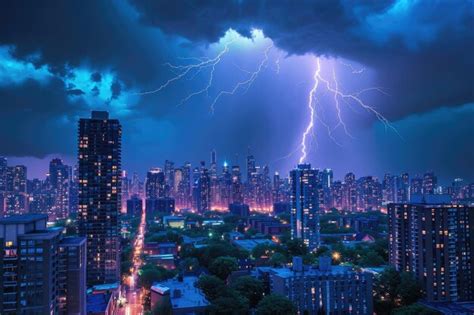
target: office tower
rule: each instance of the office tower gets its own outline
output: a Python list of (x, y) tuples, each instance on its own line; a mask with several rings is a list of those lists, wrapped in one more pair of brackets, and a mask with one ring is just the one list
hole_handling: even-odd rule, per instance
[(138, 195), (132, 195), (130, 199), (126, 202), (127, 211), (127, 215), (136, 217), (140, 217), (142, 213), (143, 209), (143, 202), (141, 198), (140, 199)]
[(423, 194), (427, 195), (434, 194), (437, 188), (437, 178), (433, 172), (428, 172), (424, 174), (422, 184)]
[(321, 186), (322, 184), (323, 188), (327, 188), (330, 189), (332, 185), (333, 181), (333, 173), (332, 169), (326, 168), (321, 173)]
[(214, 176), (218, 177), (217, 176), (217, 158), (216, 151), (214, 150), (211, 151), (210, 167), (210, 171), (211, 177)]
[(423, 194), (423, 179), (416, 175), (413, 179), (412, 177), (410, 188), (410, 197), (414, 195), (419, 195)]
[(408, 202), (410, 198), (410, 189), (409, 174), (407, 173), (402, 173), (396, 180), (397, 196), (397, 200), (395, 201), (401, 203)]
[(147, 199), (145, 206), (146, 215), (147, 219), (152, 220), (156, 219), (164, 214), (172, 214), (175, 210), (175, 199), (168, 197), (163, 197), (161, 198), (151, 199)]
[(232, 202), (235, 203), (243, 203), (243, 187), (240, 166), (236, 165), (235, 164), (232, 168)]
[(317, 186), (317, 174), (316, 170), (312, 169), (310, 164), (299, 164), (296, 169), (292, 170), (290, 173), (291, 197), (291, 239), (302, 239), (311, 252), (319, 247), (320, 239), (319, 211), (318, 207)]
[(395, 177), (388, 173), (384, 175), (384, 178), (382, 184), (382, 201), (388, 203), (392, 203), (397, 201), (396, 179)]
[(56, 158), (50, 161), (49, 170), (49, 181), (51, 190), (54, 195), (55, 199), (54, 205), (51, 210), (49, 214), (49, 219), (53, 221), (56, 219), (66, 219), (69, 214), (69, 193), (71, 178), (71, 173), (70, 175), (71, 168), (63, 163), (62, 159)]
[(402, 204), (389, 204), (388, 210), (389, 236), (389, 262), (399, 271), (412, 271), (418, 279), (424, 290), (428, 301), (465, 301), (474, 300), (474, 207), (460, 205), (416, 203)]
[[(232, 175), (228, 163), (224, 161), (223, 167), (222, 174), (219, 180), (219, 184), (218, 197), (210, 200), (216, 200), (217, 203), (212, 203), (213, 206), (217, 204), (221, 209), (227, 209), (230, 203), (232, 203)], [(212, 194), (212, 176), (211, 178), (211, 196)]]
[(121, 176), (121, 212), (126, 214), (127, 210), (127, 202), (130, 198), (132, 195), (130, 194), (131, 190), (131, 181), (128, 177), (127, 171), (123, 170)]
[(205, 163), (201, 161), (201, 166), (199, 170), (196, 189), (196, 210), (201, 213), (211, 210), (210, 179), (209, 171), (205, 167)]
[(344, 194), (343, 191), (344, 187), (342, 182), (340, 181), (334, 181), (331, 188), (331, 194), (332, 198), (331, 199), (332, 203), (332, 207), (336, 208), (337, 209), (342, 209), (343, 207), (343, 198)]
[(174, 174), (173, 185), (174, 183), (173, 190), (173, 197), (177, 198), (175, 197), (178, 195), (179, 189), (180, 184), (183, 179), (183, 172), (181, 168), (177, 168), (174, 170)]
[(357, 211), (357, 199), (358, 201), (357, 192), (357, 184), (355, 175), (352, 173), (347, 173), (345, 176), (344, 180), (343, 201), (343, 208), (350, 211)]
[[(85, 276), (85, 238), (63, 238), (62, 228), (46, 229), (47, 215), (39, 214), (28, 214), (26, 215), (16, 215), (8, 218), (0, 219), (0, 260), (3, 270), (3, 275), (0, 279), (0, 313), (5, 315), (14, 314), (85, 314)], [(69, 251), (70, 246), (74, 248), (74, 253)]]
[(165, 160), (164, 168), (165, 180), (165, 187), (166, 197), (170, 197), (169, 196), (174, 194), (173, 190), (174, 184), (174, 162), (173, 162), (169, 160)]
[(82, 237), (66, 237), (68, 238), (63, 238), (59, 244), (59, 273), (58, 277), (59, 283), (59, 314), (69, 315), (72, 314), (85, 314), (86, 308), (86, 294), (87, 290), (86, 279), (86, 258), (87, 254), (86, 245), (86, 239)]
[(360, 315), (373, 314), (372, 281), (372, 277), (370, 273), (357, 271), (353, 270), (349, 267), (337, 266), (331, 266), (331, 257), (320, 257), (319, 266), (317, 267), (303, 265), (302, 257), (294, 257), (292, 267), (290, 268), (269, 268), (261, 270), (257, 269), (257, 274), (268, 281), (268, 286), (272, 294), (277, 294), (285, 296), (292, 302), (296, 309), (298, 314), (356, 314)]
[(256, 172), (256, 164), (255, 157), (252, 155), (251, 155), (249, 151), (247, 158), (246, 163), (247, 161), (247, 182), (249, 183), (251, 180), (252, 174)]
[(190, 208), (191, 206), (192, 201), (191, 199), (192, 195), (191, 191), (192, 181), (192, 167), (190, 163), (189, 162), (185, 162), (184, 166), (182, 167), (183, 173), (183, 178), (181, 184), (180, 182), (179, 191), (179, 195), (180, 203), (179, 201), (180, 206), (186, 208)]
[(0, 156), (0, 193), (6, 191), (7, 189), (7, 182), (6, 184), (7, 178), (7, 169), (8, 167), (6, 158)]
[(376, 210), (380, 208), (381, 204), (381, 186), (376, 177), (370, 176), (361, 177), (358, 181), (358, 188), (357, 192), (358, 202), (358, 208), (363, 211), (370, 210)]
[(146, 199), (154, 199), (167, 196), (167, 192), (166, 177), (164, 173), (161, 168), (152, 168), (147, 174), (145, 186), (146, 194)]
[(121, 207), (121, 185), (120, 181), (121, 173), (121, 126), (118, 120), (109, 118), (108, 112), (93, 111), (90, 119), (82, 118), (79, 122), (79, 146), (78, 150), (79, 178), (79, 196), (78, 217), (79, 235), (87, 238), (87, 284), (91, 285), (115, 282), (119, 280), (120, 272), (120, 262), (119, 215)]
[(7, 167), (6, 180), (6, 190), (10, 192), (19, 193), (27, 193), (27, 167), (23, 165), (16, 165), (18, 166)]

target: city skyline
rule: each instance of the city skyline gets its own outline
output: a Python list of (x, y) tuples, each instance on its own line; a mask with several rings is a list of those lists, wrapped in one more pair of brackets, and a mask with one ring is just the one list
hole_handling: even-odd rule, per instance
[(287, 0), (139, 0), (43, 1), (19, 0), (0, 3), (0, 281), (0, 314), (103, 315), (308, 314), (392, 315), (413, 314), (474, 314), (474, 5), (474, 0), (444, 1), (416, 0), (355, 1)]

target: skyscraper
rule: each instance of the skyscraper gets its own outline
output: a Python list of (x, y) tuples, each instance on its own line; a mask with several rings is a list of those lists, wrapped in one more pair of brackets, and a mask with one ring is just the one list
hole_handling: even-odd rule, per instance
[(357, 211), (357, 186), (355, 174), (351, 173), (347, 173), (345, 176), (344, 182), (343, 187), (344, 185), (343, 192), (343, 208), (350, 211)]
[(52, 192), (54, 196), (54, 205), (50, 214), (49, 215), (49, 220), (60, 219), (66, 219), (69, 214), (69, 200), (70, 190), (69, 192), (71, 177), (71, 168), (63, 163), (62, 159), (56, 158), (51, 161), (49, 167), (49, 180)]
[(199, 170), (199, 176), (197, 181), (196, 202), (196, 210), (202, 213), (211, 210), (211, 202), (210, 179), (209, 170), (205, 167), (205, 163), (201, 161), (201, 166)]
[(319, 216), (317, 182), (317, 171), (311, 168), (311, 164), (299, 164), (296, 169), (290, 171), (291, 191), (291, 235), (292, 239), (302, 239), (311, 251), (318, 248), (320, 241), (320, 234)]
[(424, 174), (423, 179), (423, 184), (422, 182), (423, 188), (423, 194), (427, 195), (434, 194), (437, 187), (437, 178), (433, 172), (428, 172)]
[(118, 218), (120, 211), (121, 195), (121, 126), (118, 120), (109, 118), (108, 112), (93, 111), (90, 119), (79, 119), (79, 146), (78, 150), (79, 170), (79, 200), (78, 215), (79, 235), (87, 237), (87, 285), (109, 283), (118, 281), (120, 273), (119, 224)]
[(152, 168), (147, 174), (145, 186), (146, 194), (146, 199), (155, 199), (167, 196), (167, 190), (165, 174), (161, 168)]

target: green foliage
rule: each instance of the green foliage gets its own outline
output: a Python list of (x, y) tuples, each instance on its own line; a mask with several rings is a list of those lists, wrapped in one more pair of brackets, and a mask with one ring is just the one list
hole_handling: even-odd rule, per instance
[(228, 242), (220, 240), (210, 240), (208, 246), (200, 248), (183, 247), (180, 253), (181, 258), (193, 257), (198, 259), (200, 265), (205, 267), (209, 267), (214, 260), (218, 257), (224, 256), (228, 256), (233, 257), (239, 259), (244, 258), (248, 258), (248, 252), (241, 250), (234, 246), (230, 246)]
[(308, 250), (306, 244), (304, 244), (303, 240), (299, 239), (295, 239), (291, 240), (288, 240), (285, 245), (286, 245), (287, 250), (289, 257), (296, 256), (303, 256), (308, 253)]
[(234, 291), (235, 290), (225, 289), (221, 295), (212, 301), (210, 309), (210, 313), (213, 314), (225, 315), (232, 314), (247, 314), (249, 309), (249, 303), (248, 299)]
[(198, 280), (196, 284), (197, 287), (202, 290), (208, 300), (212, 301), (212, 300), (216, 299), (225, 288), (225, 283), (219, 278), (215, 276), (211, 275), (202, 275)]
[(244, 276), (236, 279), (232, 284), (232, 288), (238, 292), (238, 293), (247, 298), (249, 302), (251, 307), (255, 307), (259, 302), (263, 298), (264, 289), (263, 282), (250, 276)]
[(189, 258), (182, 259), (179, 264), (179, 269), (184, 272), (191, 272), (197, 270), (199, 267), (199, 262), (196, 258), (192, 257), (187, 257)]
[(404, 272), (400, 273), (390, 266), (384, 270), (374, 283), (374, 294), (375, 292), (374, 300), (375, 308), (378, 314), (390, 314), (390, 311), (399, 306), (406, 306), (415, 303), (422, 295), (421, 287), (412, 273)]
[(269, 261), (270, 265), (274, 267), (281, 267), (285, 264), (286, 264), (288, 260), (286, 256), (281, 253), (277, 252), (271, 256), (271, 257)]
[(149, 290), (155, 281), (156, 282), (163, 281), (170, 278), (174, 277), (175, 273), (173, 271), (169, 271), (162, 267), (151, 264), (145, 264), (139, 271), (139, 284)]
[(270, 294), (262, 299), (258, 304), (256, 310), (256, 315), (286, 315), (295, 313), (295, 309), (291, 301), (284, 296), (279, 295), (275, 294)]
[(238, 269), (238, 265), (237, 261), (234, 257), (226, 256), (222, 256), (217, 258), (213, 261), (209, 267), (210, 272), (218, 277), (223, 280), (226, 280), (229, 275), (234, 271)]

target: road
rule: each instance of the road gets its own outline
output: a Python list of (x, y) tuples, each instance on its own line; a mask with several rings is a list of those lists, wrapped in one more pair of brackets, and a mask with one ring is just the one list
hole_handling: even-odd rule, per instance
[(129, 303), (125, 303), (123, 307), (118, 309), (118, 315), (136, 315), (143, 314), (143, 310), (141, 292), (137, 285), (138, 277), (138, 269), (142, 266), (143, 262), (141, 259), (141, 255), (143, 250), (144, 241), (144, 237), (146, 225), (145, 211), (143, 211), (139, 227), (138, 233), (134, 241), (133, 248), (134, 248), (133, 257), (133, 262), (132, 273), (126, 280), (123, 287), (128, 287), (125, 293), (125, 300)]

